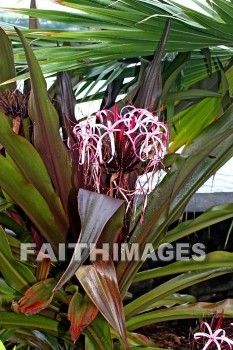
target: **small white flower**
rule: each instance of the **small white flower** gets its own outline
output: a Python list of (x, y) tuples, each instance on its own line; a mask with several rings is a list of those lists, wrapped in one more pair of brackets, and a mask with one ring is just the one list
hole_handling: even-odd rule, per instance
[(199, 341), (204, 339), (202, 338), (206, 339), (206, 341), (205, 345), (202, 350), (206, 350), (211, 348), (209, 347), (214, 344), (215, 344), (218, 350), (225, 349), (229, 348), (229, 350), (233, 349), (233, 340), (232, 340), (226, 336), (226, 332), (222, 329), (218, 329), (214, 331), (213, 332), (210, 326), (207, 322), (202, 323), (202, 329), (204, 325), (208, 331), (206, 332), (198, 332), (194, 334), (194, 340)]

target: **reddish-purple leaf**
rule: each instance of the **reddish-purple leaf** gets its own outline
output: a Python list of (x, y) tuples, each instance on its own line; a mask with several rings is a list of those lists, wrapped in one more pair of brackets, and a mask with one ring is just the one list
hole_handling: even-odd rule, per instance
[[(120, 207), (125, 201), (117, 199), (111, 197), (86, 190), (80, 188), (78, 195), (78, 207), (81, 221), (81, 225), (82, 229), (80, 235), (79, 241), (76, 245), (74, 252), (68, 267), (65, 272), (62, 276), (55, 288), (56, 291), (63, 285), (74, 275), (77, 270), (88, 257), (90, 253), (90, 244), (96, 244), (106, 224), (112, 216)], [(85, 247), (81, 246), (85, 243)]]
[(101, 249), (96, 249), (95, 252), (97, 258), (95, 262), (91, 265), (81, 266), (75, 274), (84, 289), (89, 297), (97, 307), (102, 314), (107, 320), (112, 327), (118, 332), (124, 342), (125, 346), (128, 348), (126, 333), (124, 313), (122, 301), (119, 290), (118, 285), (116, 274), (113, 262), (109, 256), (107, 261), (102, 261), (102, 255), (106, 256), (106, 252)]
[(75, 117), (75, 110), (76, 100), (72, 85), (72, 82), (70, 72), (58, 72), (57, 77), (57, 108), (61, 121), (62, 126), (65, 130), (66, 129), (66, 125), (76, 125), (77, 121)]
[[(39, 29), (40, 25), (39, 24), (39, 19), (37, 18), (31, 17), (30, 15), (29, 20), (29, 29)], [(36, 0), (31, 0), (30, 7), (32, 9), (36, 9), (37, 7)]]
[(68, 318), (71, 323), (70, 330), (71, 337), (74, 342), (78, 339), (84, 328), (86, 327), (94, 320), (98, 313), (98, 309), (97, 308), (92, 302), (87, 295), (83, 296), (79, 294), (77, 289), (70, 302), (68, 312)]
[(43, 160), (54, 185), (56, 191), (60, 198), (67, 215), (68, 215), (70, 206), (76, 206), (75, 193), (72, 181), (72, 171), (70, 164), (69, 154), (61, 139), (59, 131), (59, 119), (57, 113), (48, 96), (46, 86), (46, 82), (42, 74), (40, 67), (30, 46), (20, 31), (16, 29), (18, 35), (23, 45), (27, 60), (31, 82), (31, 91), (29, 103), (29, 113), (34, 125), (34, 144), (36, 148)]
[(165, 46), (167, 42), (171, 24), (170, 18), (167, 22), (163, 35), (159, 44), (156, 50), (156, 52), (152, 61), (146, 69), (141, 85), (137, 94), (136, 100), (134, 102), (134, 106), (142, 108), (149, 108), (150, 110), (154, 110), (161, 96), (162, 92), (162, 85), (161, 66), (161, 62), (164, 52)]

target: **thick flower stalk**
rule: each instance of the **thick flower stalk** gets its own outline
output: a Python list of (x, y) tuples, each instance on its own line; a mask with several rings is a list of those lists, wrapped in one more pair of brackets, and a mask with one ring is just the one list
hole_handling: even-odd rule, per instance
[(116, 106), (113, 111), (109, 110), (103, 110), (90, 117), (83, 123), (77, 124), (73, 130), (75, 142), (72, 147), (73, 150), (77, 150), (79, 157), (79, 165), (82, 166), (85, 188), (106, 194), (118, 198), (124, 198), (130, 207), (136, 195), (142, 195), (146, 198), (148, 184), (146, 182), (152, 182), (159, 165), (162, 161), (165, 154), (168, 141), (168, 131), (167, 127), (163, 122), (159, 121), (158, 116), (144, 109), (139, 109), (132, 106), (126, 106), (118, 113)]

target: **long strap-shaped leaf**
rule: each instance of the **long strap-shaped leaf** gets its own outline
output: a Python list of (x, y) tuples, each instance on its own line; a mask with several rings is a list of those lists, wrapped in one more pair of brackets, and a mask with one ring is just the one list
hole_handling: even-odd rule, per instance
[(103, 261), (101, 255), (106, 254), (102, 249), (96, 250), (97, 258), (93, 265), (81, 266), (76, 273), (76, 276), (82, 285), (88, 295), (93, 302), (97, 307), (102, 314), (107, 320), (114, 329), (119, 333), (125, 344), (126, 348), (128, 348), (126, 335), (124, 314), (123, 310), (123, 306), (119, 290), (118, 285), (115, 269), (112, 261), (109, 257), (108, 261)]
[(31, 329), (35, 330), (35, 329), (47, 332), (48, 333), (55, 335), (57, 335), (61, 332), (63, 332), (63, 339), (68, 339), (65, 327), (59, 323), (59, 322), (42, 316), (36, 315), (31, 316), (29, 317), (22, 314), (17, 314), (13, 312), (1, 312), (0, 325), (1, 328), (6, 329)]
[(213, 303), (201, 302), (188, 305), (176, 306), (176, 307), (160, 309), (161, 310), (146, 313), (130, 318), (127, 322), (127, 329), (131, 331), (147, 325), (170, 320), (187, 319), (193, 319), (207, 317), (211, 318), (214, 312), (221, 314), (222, 310), (224, 310), (224, 317), (233, 317), (233, 299), (227, 299), (221, 302)]
[[(13, 57), (13, 52), (12, 45), (10, 40), (2, 28), (0, 28), (0, 83), (2, 83), (10, 79), (15, 77), (16, 74), (15, 69)], [(17, 83), (13, 82), (11, 83), (6, 85), (0, 86), (0, 91), (3, 91), (8, 88), (13, 90), (16, 88), (16, 84)]]
[(148, 279), (157, 278), (163, 276), (173, 275), (186, 272), (192, 271), (212, 269), (214, 268), (231, 267), (233, 258), (233, 253), (222, 251), (215, 251), (206, 255), (203, 262), (193, 259), (182, 261), (177, 261), (173, 263), (166, 266), (144, 271), (138, 273), (135, 278), (133, 282), (138, 282), (143, 281)]
[(61, 234), (65, 238), (67, 234), (68, 230), (68, 221), (60, 200), (60, 199), (55, 192), (48, 174), (44, 164), (40, 156), (33, 146), (24, 138), (14, 133), (11, 128), (5, 115), (0, 111), (0, 142), (8, 153), (13, 159), (17, 165), (20, 170), (24, 175), (29, 182), (34, 185), (46, 201), (49, 207), (53, 213), (55, 218), (59, 222)]
[(69, 280), (75, 273), (78, 268), (83, 264), (90, 254), (91, 244), (96, 244), (106, 224), (115, 212), (123, 205), (124, 201), (117, 199), (104, 195), (86, 190), (80, 188), (78, 195), (78, 205), (81, 222), (82, 230), (78, 241), (75, 248), (74, 253), (68, 267), (62, 276), (54, 290), (57, 290)]
[(147, 68), (143, 79), (142, 84), (139, 89), (137, 97), (134, 103), (136, 107), (149, 108), (153, 110), (160, 98), (162, 93), (162, 86), (161, 65), (161, 61), (164, 53), (165, 45), (166, 45), (171, 24), (170, 18), (167, 23), (164, 31), (163, 36), (158, 46), (155, 56), (150, 64)]
[(59, 132), (59, 123), (58, 116), (54, 107), (49, 99), (46, 88), (46, 83), (41, 71), (40, 67), (30, 46), (20, 31), (16, 29), (24, 48), (30, 74), (32, 91), (31, 92), (29, 104), (29, 113), (30, 117), (34, 123), (34, 139), (35, 147), (40, 154), (46, 166), (57, 193), (61, 199), (63, 205), (66, 212), (69, 213), (69, 207), (74, 201), (74, 195), (75, 195), (72, 183), (72, 173), (70, 165), (69, 155), (61, 139)]
[[(39, 26), (39, 21), (38, 19), (33, 17), (29, 17), (29, 29), (39, 29), (40, 25)], [(30, 7), (32, 9), (36, 9), (37, 7), (36, 0), (31, 0)]]
[(111, 350), (113, 349), (113, 345), (112, 338), (109, 325), (103, 316), (99, 313), (93, 322), (84, 330), (85, 338), (85, 350)]
[(6, 234), (0, 225), (0, 242), (1, 240), (0, 249), (0, 271), (3, 276), (6, 282), (14, 289), (19, 292), (22, 292), (29, 287), (29, 285), (36, 282), (35, 278), (32, 273), (27, 267), (16, 260), (12, 254)]
[(1, 171), (0, 178), (0, 186), (24, 211), (40, 231), (44, 238), (51, 244), (56, 253), (58, 249), (58, 243), (64, 242), (64, 237), (58, 222), (56, 220), (49, 207), (47, 203), (43, 197), (33, 185), (27, 181), (27, 180), (14, 163), (12, 159), (8, 159), (0, 155), (0, 167)]
[[(232, 136), (233, 126), (233, 106), (231, 106), (220, 118), (205, 129), (179, 156), (167, 175), (149, 197), (149, 204), (142, 225), (136, 227), (131, 237), (131, 243), (138, 243), (142, 246), (146, 243), (160, 244), (166, 231), (167, 225), (171, 222), (176, 220), (184, 209), (194, 192), (232, 156), (233, 152), (233, 140)], [(118, 262), (117, 271), (120, 288), (124, 294), (132, 280), (133, 275), (139, 270), (142, 261), (131, 261), (127, 262)], [(160, 225), (155, 229), (156, 225)]]
[(190, 286), (210, 279), (219, 276), (229, 273), (232, 273), (233, 267), (225, 266), (223, 267), (219, 267), (208, 269), (198, 270), (185, 273), (179, 275), (171, 279), (148, 292), (144, 294), (127, 305), (125, 307), (125, 316), (127, 320), (136, 315), (140, 313), (144, 312), (156, 302), (167, 296), (186, 288)]

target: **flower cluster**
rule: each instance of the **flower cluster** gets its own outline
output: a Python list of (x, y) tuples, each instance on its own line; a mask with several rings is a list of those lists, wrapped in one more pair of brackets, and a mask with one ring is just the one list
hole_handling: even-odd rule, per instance
[(73, 130), (75, 143), (72, 148), (78, 150), (79, 158), (79, 163), (83, 168), (85, 187), (103, 193), (107, 193), (112, 196), (120, 198), (127, 198), (132, 197), (136, 194), (145, 194), (146, 190), (141, 176), (151, 174), (147, 177), (152, 181), (155, 173), (158, 168), (158, 164), (162, 162), (168, 141), (168, 130), (165, 124), (159, 120), (157, 116), (146, 110), (133, 107), (134, 106), (126, 106), (118, 113), (116, 106), (113, 111), (109, 110), (102, 110), (93, 115), (84, 122), (76, 125)]
[(19, 117), (23, 118), (27, 118), (28, 116), (28, 106), (29, 94), (24, 95), (20, 92), (21, 91), (17, 89), (13, 91), (11, 90), (7, 90), (3, 93), (0, 93), (0, 108), (2, 108), (7, 116), (9, 116), (13, 118)]
[[(24, 128), (23, 121), (27, 117), (29, 121), (28, 114), (28, 108), (29, 94), (24, 94), (20, 92), (21, 91), (17, 89), (13, 91), (8, 89), (2, 93), (0, 93), (0, 109), (4, 110), (5, 115), (11, 118), (12, 118), (12, 128), (14, 132), (23, 136), (25, 136), (25, 132)], [(28, 134), (28, 129), (27, 132)]]

